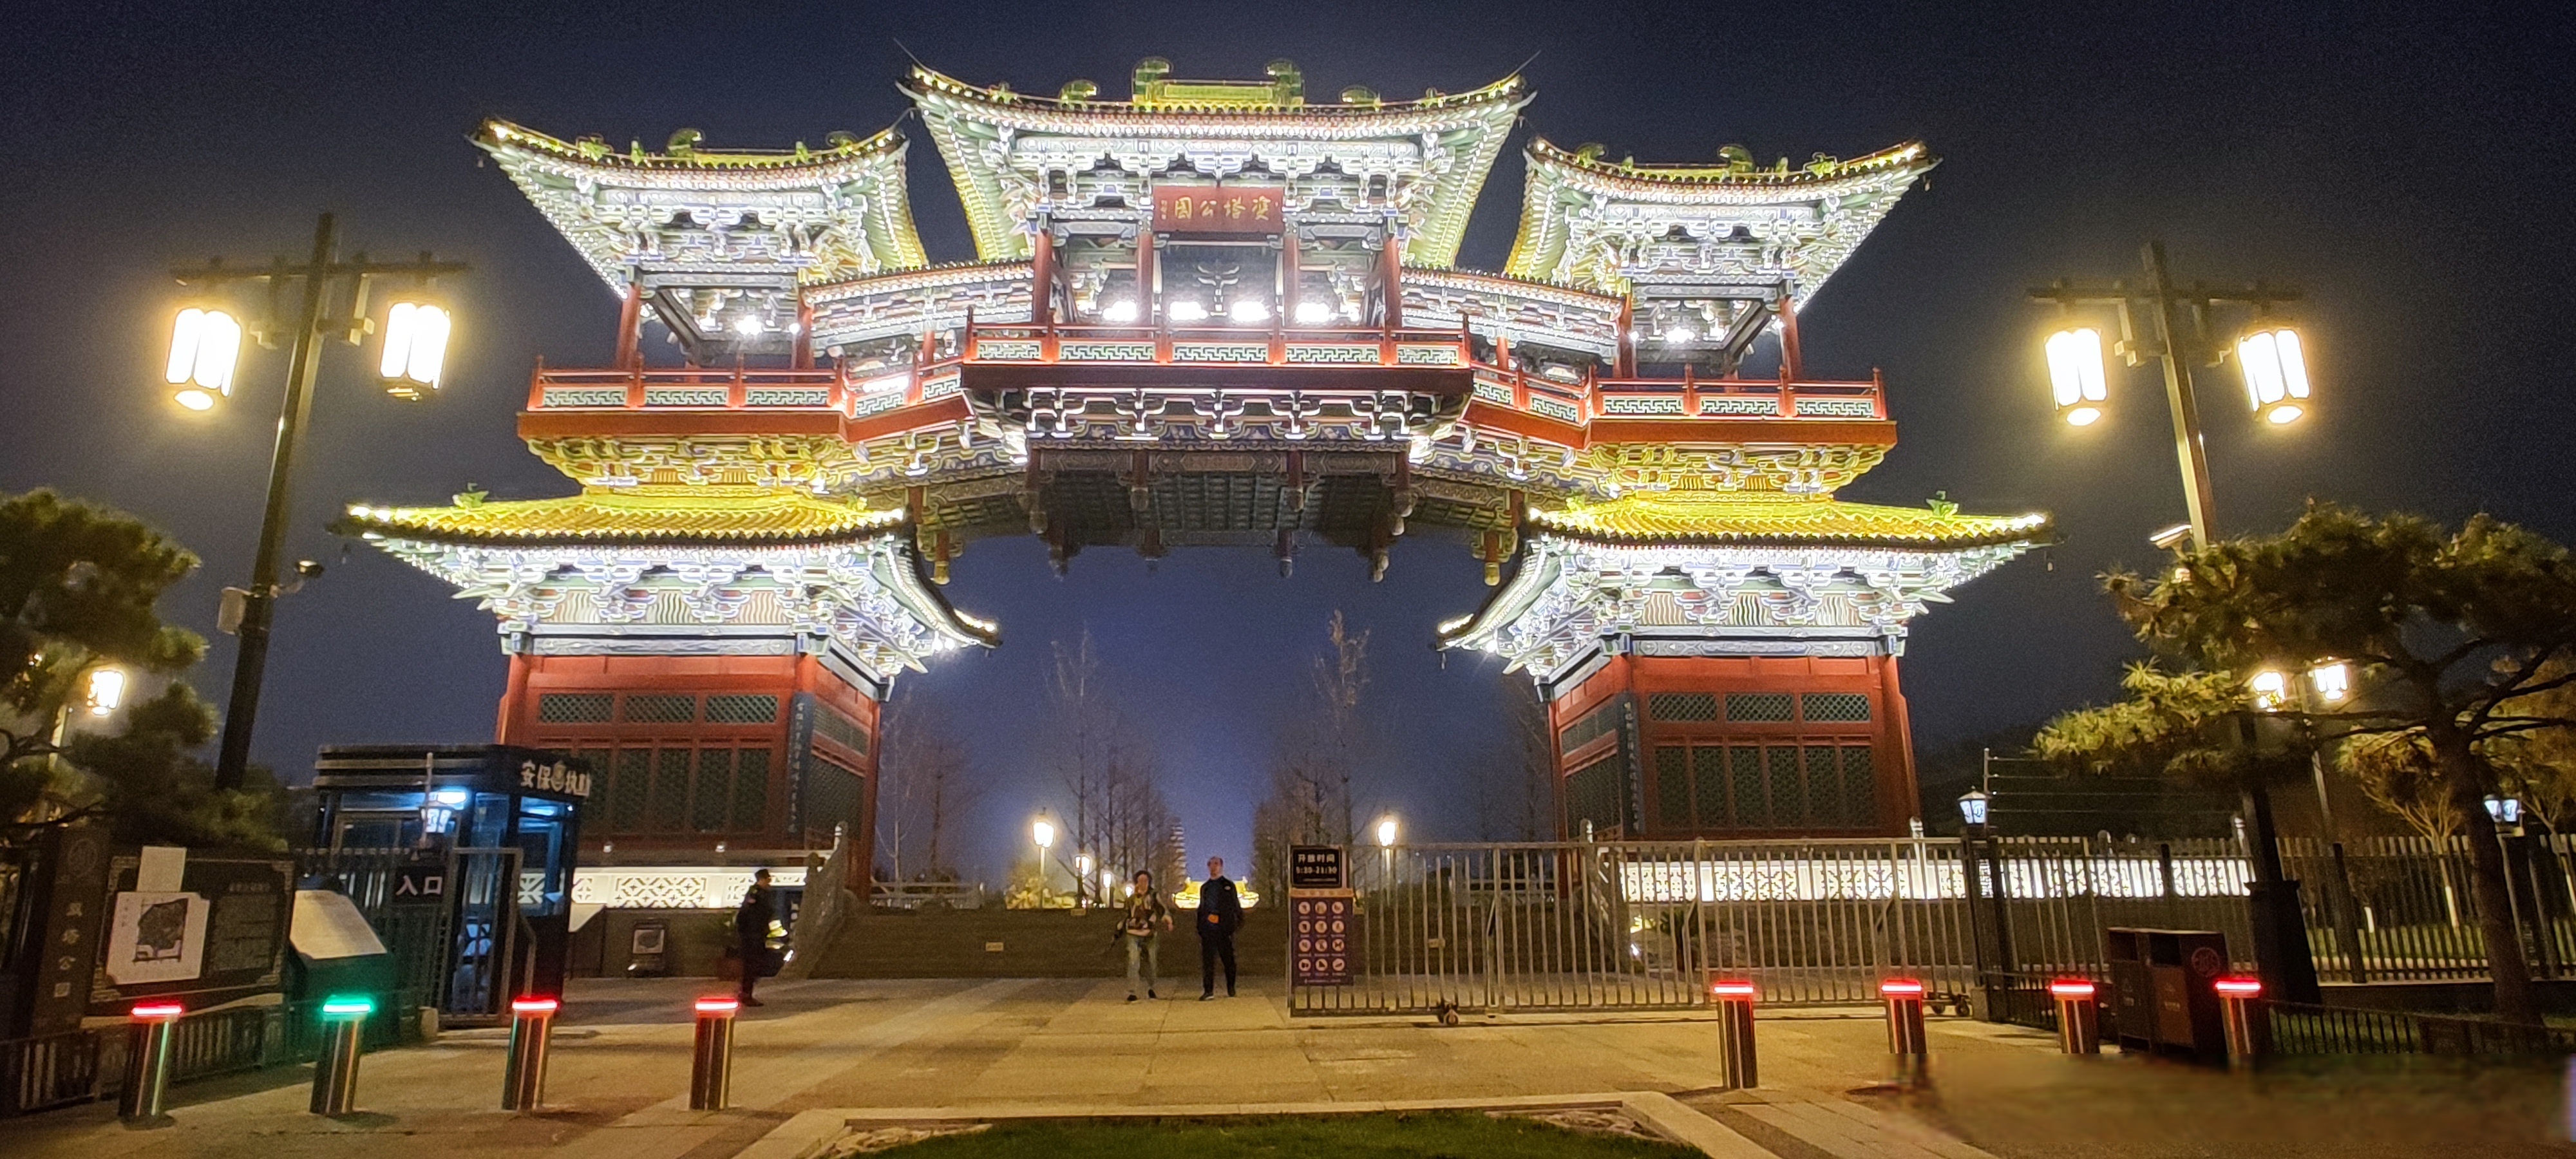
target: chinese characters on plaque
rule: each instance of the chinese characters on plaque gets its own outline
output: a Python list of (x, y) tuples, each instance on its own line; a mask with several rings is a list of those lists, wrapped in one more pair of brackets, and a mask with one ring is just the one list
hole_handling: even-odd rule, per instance
[(1293, 984), (1301, 986), (1341, 986), (1350, 984), (1350, 938), (1356, 923), (1353, 893), (1347, 886), (1344, 849), (1337, 846), (1296, 846), (1291, 849), (1290, 886), (1292, 930), (1291, 956)]
[(1153, 229), (1159, 232), (1176, 233), (1269, 235), (1282, 232), (1282, 191), (1276, 186), (1224, 186), (1213, 184), (1157, 185), (1153, 189)]

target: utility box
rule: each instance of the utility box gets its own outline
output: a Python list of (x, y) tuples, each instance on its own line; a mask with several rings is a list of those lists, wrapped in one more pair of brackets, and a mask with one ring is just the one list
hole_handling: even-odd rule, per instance
[(2230, 966), (2224, 934), (2218, 932), (2112, 928), (2105, 932), (2107, 959), (2112, 980), (2114, 1021), (2121, 1049), (2189, 1055), (2203, 1061), (2220, 1062), (2226, 1057), (2221, 1005), (2213, 984)]

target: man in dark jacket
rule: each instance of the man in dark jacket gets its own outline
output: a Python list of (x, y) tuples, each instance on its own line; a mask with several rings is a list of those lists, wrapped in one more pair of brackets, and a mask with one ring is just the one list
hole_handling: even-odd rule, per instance
[(1203, 991), (1201, 1001), (1214, 998), (1215, 967), (1219, 959), (1223, 962), (1227, 997), (1236, 996), (1237, 970), (1233, 938), (1242, 921), (1242, 908), (1236, 884), (1223, 875), (1222, 858), (1212, 857), (1207, 862), (1208, 878), (1199, 889), (1196, 925), (1201, 946)]
[(741, 966), (738, 997), (743, 1006), (754, 1007), (764, 1005), (752, 995), (755, 984), (767, 963), (767, 940), (774, 913), (773, 899), (769, 869), (763, 868), (756, 871), (743, 899), (734, 914), (735, 935)]

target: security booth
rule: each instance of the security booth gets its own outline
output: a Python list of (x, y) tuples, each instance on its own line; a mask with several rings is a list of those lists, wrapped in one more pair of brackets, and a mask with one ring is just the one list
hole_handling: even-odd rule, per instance
[(437, 1008), (450, 1023), (472, 1024), (506, 1019), (511, 997), (528, 993), (559, 994), (565, 974), (580, 826), (593, 779), (588, 762), (556, 752), (500, 745), (324, 746), (318, 755), (313, 786), (316, 804), (306, 861), (307, 885), (344, 892), (385, 942), (393, 961), (398, 1000)]

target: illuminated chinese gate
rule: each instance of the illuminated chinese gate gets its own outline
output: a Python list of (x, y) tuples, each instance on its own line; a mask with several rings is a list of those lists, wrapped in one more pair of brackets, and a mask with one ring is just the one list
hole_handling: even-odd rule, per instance
[[(685, 130), (659, 152), (487, 122), (475, 139), (623, 300), (612, 366), (535, 370), (519, 433), (581, 489), (567, 498), (351, 509), (345, 525), (491, 608), (512, 661), (498, 740), (589, 752), (601, 775), (596, 841), (657, 857), (803, 849), (837, 825), (870, 832), (877, 702), (896, 673), (999, 636), (938, 594), (966, 545), (995, 534), (1042, 536), (1059, 568), (1088, 548), (1253, 547), (1292, 561), (1319, 542), (1361, 552), (1382, 573), (1395, 539), (1424, 528), (1465, 543), (1497, 588), (1483, 607), (1439, 628), (1443, 644), (1495, 653), (1534, 676), (1554, 707), (1566, 835), (1635, 838), (1903, 834), (1916, 799), (1897, 661), (1912, 615), (2045, 537), (2047, 520), (1845, 503), (1834, 496), (1895, 444), (1882, 383), (1809, 377), (1796, 313), (1935, 160), (1916, 143), (1853, 159), (1764, 166), (1731, 146), (1714, 165), (1648, 166), (1530, 140), (1519, 237), (1503, 274), (1454, 268), (1471, 207), (1530, 95), (1517, 76), (1468, 92), (1392, 101), (1360, 87), (1311, 103), (1294, 65), (1254, 82), (1184, 82), (1148, 59), (1124, 102), (1081, 80), (1046, 98), (916, 69), (904, 82), (963, 199), (977, 260), (932, 266), (908, 213), (903, 140), (891, 131), (771, 152), (712, 151)], [(1777, 373), (1745, 374), (1758, 344), (1775, 337)]]

